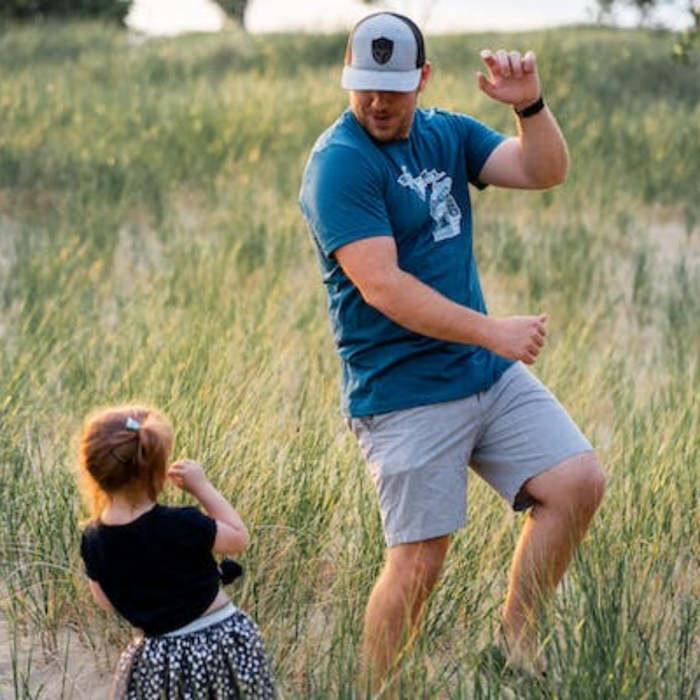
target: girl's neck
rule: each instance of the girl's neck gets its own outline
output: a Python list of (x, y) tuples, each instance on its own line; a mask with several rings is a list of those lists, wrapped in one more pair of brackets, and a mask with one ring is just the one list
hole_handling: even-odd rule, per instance
[(100, 515), (100, 520), (104, 523), (110, 525), (117, 525), (130, 523), (148, 511), (155, 506), (155, 501), (150, 498), (146, 493), (135, 493), (117, 492), (111, 495), (108, 503)]

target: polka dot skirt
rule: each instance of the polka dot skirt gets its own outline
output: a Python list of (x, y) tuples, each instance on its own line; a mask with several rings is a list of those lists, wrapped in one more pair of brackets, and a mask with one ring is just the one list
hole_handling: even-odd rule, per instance
[(274, 685), (267, 657), (256, 625), (242, 611), (236, 610), (231, 616), (202, 630), (176, 637), (156, 636), (134, 640), (122, 654), (118, 663), (112, 695), (113, 700), (201, 700), (229, 700), (237, 698), (246, 698), (267, 700), (275, 697)]

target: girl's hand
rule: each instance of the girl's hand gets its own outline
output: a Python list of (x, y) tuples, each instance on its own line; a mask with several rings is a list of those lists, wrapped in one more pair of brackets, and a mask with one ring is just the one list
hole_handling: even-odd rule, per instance
[(209, 483), (203, 469), (200, 464), (190, 459), (182, 458), (170, 466), (167, 472), (168, 479), (181, 489), (195, 495), (201, 488)]

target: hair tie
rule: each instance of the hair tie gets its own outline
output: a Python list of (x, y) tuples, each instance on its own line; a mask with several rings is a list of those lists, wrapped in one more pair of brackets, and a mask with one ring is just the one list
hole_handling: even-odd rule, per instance
[(131, 417), (127, 417), (125, 424), (125, 429), (131, 431), (136, 432), (140, 429), (141, 425), (137, 420)]

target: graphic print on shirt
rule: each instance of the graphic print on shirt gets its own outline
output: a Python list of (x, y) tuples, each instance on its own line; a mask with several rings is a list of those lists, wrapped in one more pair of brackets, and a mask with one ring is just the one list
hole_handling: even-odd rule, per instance
[(419, 175), (414, 177), (409, 171), (406, 166), (402, 165), (402, 174), (397, 180), (399, 184), (413, 190), (424, 202), (429, 193), (430, 214), (435, 223), (432, 234), (435, 241), (439, 241), (457, 236), (461, 231), (461, 211), (455, 199), (451, 194), (452, 180), (445, 172), (440, 171), (423, 169)]

